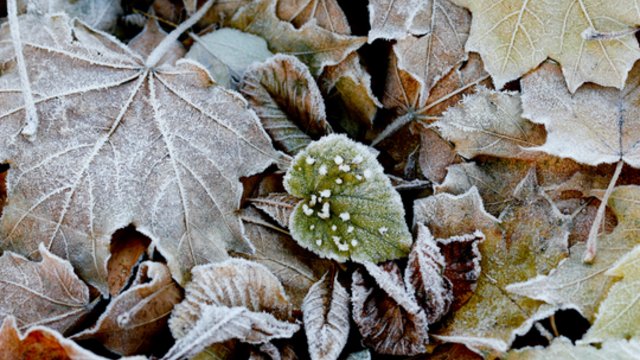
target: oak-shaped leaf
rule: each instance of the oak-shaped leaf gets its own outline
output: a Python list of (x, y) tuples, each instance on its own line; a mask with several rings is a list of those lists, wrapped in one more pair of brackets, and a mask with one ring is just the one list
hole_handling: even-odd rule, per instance
[(303, 199), (296, 206), (290, 219), (290, 229), (292, 237), (302, 246), (321, 256), (344, 262), (349, 259), (358, 262), (380, 262), (403, 257), (408, 254), (412, 239), (404, 218), (405, 213), (400, 196), (393, 188), (381, 165), (377, 161), (371, 149), (364, 145), (353, 141), (342, 135), (332, 134), (312, 143), (295, 157), (284, 179), (284, 186), (290, 194)]
[(414, 296), (405, 287), (401, 270), (395, 262), (387, 262), (379, 266), (371, 263), (365, 263), (365, 269), (360, 268), (352, 273), (352, 316), (363, 338), (363, 343), (379, 353), (393, 355), (414, 355), (426, 352), (429, 343), (427, 315), (417, 303)]
[(122, 355), (131, 355), (139, 353), (146, 353), (159, 346), (154, 340), (166, 330), (169, 316), (175, 304), (181, 301), (182, 295), (181, 289), (173, 280), (167, 266), (161, 263), (148, 261), (140, 264), (136, 278), (128, 289), (113, 299), (111, 301), (93, 327), (73, 336), (73, 340), (82, 340), (95, 339), (112, 352)]
[[(31, 82), (34, 102), (24, 102), (19, 65), (15, 60), (13, 47), (1, 47), (0, 58), (7, 68), (0, 77), (0, 88), (4, 94), (0, 100), (1, 158), (12, 163), (7, 182), (9, 203), (4, 209), (1, 221), (2, 248), (32, 255), (40, 242), (71, 262), (83, 278), (106, 293), (106, 266), (111, 233), (133, 223), (139, 231), (151, 238), (168, 263), (174, 277), (182, 282), (193, 265), (227, 258), (227, 249), (250, 252), (252, 247), (244, 237), (241, 223), (235, 214), (243, 190), (238, 178), (260, 172), (281, 156), (273, 148), (258, 119), (240, 96), (213, 85), (206, 71), (194, 63), (182, 60), (176, 67), (157, 63), (174, 43), (171, 36), (162, 41), (146, 60), (112, 37), (61, 15), (41, 18), (21, 18), (20, 23), (24, 60), (22, 64)], [(29, 108), (37, 112), (40, 124), (29, 138), (20, 134)], [(8, 39), (8, 27), (3, 27), (1, 37)]]
[(546, 276), (538, 276), (524, 282), (510, 285), (506, 289), (513, 293), (544, 301), (558, 308), (572, 308), (577, 310), (590, 321), (594, 320), (598, 307), (609, 291), (615, 279), (605, 274), (621, 257), (629, 252), (640, 243), (640, 216), (640, 188), (636, 186), (622, 186), (616, 188), (609, 199), (608, 204), (617, 217), (618, 224), (610, 234), (601, 234), (598, 239), (599, 245), (598, 255), (591, 264), (583, 264), (582, 257), (585, 247), (585, 243), (578, 243), (570, 248), (570, 257), (559, 264), (555, 270)]
[(444, 323), (434, 336), (445, 341), (461, 343), (474, 350), (489, 353), (500, 353), (506, 351), (517, 335), (529, 330), (535, 320), (548, 316), (551, 311), (542, 307), (543, 303), (508, 293), (505, 289), (511, 283), (528, 279), (540, 274), (547, 274), (566, 256), (569, 231), (569, 217), (561, 214), (539, 186), (534, 172), (530, 172), (514, 190), (514, 200), (505, 208), (497, 219), (487, 213), (475, 187), (461, 195), (439, 194), (414, 202), (415, 221), (427, 225), (436, 238), (447, 238), (481, 231), (486, 239), (478, 244), (481, 255), (480, 264), (482, 270), (473, 295), (458, 309), (445, 319)]
[[(27, 359), (35, 359), (50, 360), (59, 359), (82, 360), (106, 360), (108, 359), (97, 355), (81, 347), (74, 342), (65, 338), (58, 332), (49, 328), (40, 326), (31, 327), (28, 330), (21, 334), (15, 320), (11, 315), (4, 319), (0, 328), (0, 360)], [(140, 360), (145, 357), (140, 357), (135, 360)]]
[(38, 249), (41, 258), (39, 262), (31, 261), (17, 254), (6, 250), (0, 259), (0, 291), (2, 295), (0, 302), (0, 320), (12, 315), (21, 329), (39, 325), (47, 326), (62, 333), (69, 331), (86, 316), (91, 309), (88, 286), (79, 279), (70, 263), (52, 254), (41, 244)]
[(466, 50), (480, 54), (497, 87), (501, 88), (504, 84), (521, 76), (549, 57), (561, 63), (568, 88), (573, 92), (585, 82), (592, 82), (605, 86), (623, 87), (629, 70), (640, 55), (637, 42), (631, 30), (640, 24), (640, 13), (628, 10), (628, 4), (623, 0), (617, 0), (604, 3), (591, 0), (576, 2), (572, 0), (562, 0), (551, 2), (543, 0), (520, 1), (478, 0), (452, 0), (457, 4), (468, 8), (472, 14), (472, 23)]
[(295, 57), (287, 55), (276, 55), (264, 62), (255, 64), (248, 69), (239, 86), (239, 90), (249, 102), (261, 121), (264, 128), (271, 137), (276, 148), (289, 154), (294, 155), (307, 146), (312, 141), (331, 131), (331, 127), (326, 119), (324, 100), (316, 83), (306, 66)]
[(337, 275), (333, 278), (327, 273), (316, 283), (310, 288), (302, 307), (304, 326), (308, 343), (308, 351), (312, 360), (336, 360), (346, 344), (349, 337), (350, 321), (350, 295), (337, 279)]
[(584, 344), (574, 345), (571, 340), (564, 337), (560, 337), (553, 340), (553, 342), (547, 347), (538, 346), (534, 347), (527, 347), (520, 349), (510, 351), (504, 358), (506, 360), (535, 360), (558, 359), (566, 359), (570, 358), (577, 359), (605, 359), (628, 360), (634, 360), (640, 352), (640, 343), (637, 339), (625, 340), (611, 340), (603, 341), (600, 347), (596, 347)]
[(446, 138), (454, 143), (456, 152), (466, 158), (473, 158), (480, 155), (487, 155), (505, 158), (514, 158), (525, 159), (534, 157), (539, 154), (524, 148), (540, 145), (545, 141), (545, 130), (540, 126), (532, 123), (522, 117), (522, 108), (519, 94), (512, 92), (499, 92), (479, 86), (474, 94), (465, 97), (460, 104), (447, 110), (436, 124), (441, 134)]
[(638, 338), (640, 331), (636, 325), (640, 320), (640, 306), (638, 302), (640, 289), (640, 246), (636, 246), (633, 250), (619, 259), (605, 275), (620, 278), (609, 290), (605, 298), (600, 304), (596, 318), (592, 326), (584, 337), (584, 342), (601, 342), (613, 339), (623, 339)]
[(417, 302), (425, 311), (429, 324), (435, 323), (443, 317), (448, 311), (453, 301), (452, 284), (447, 278), (443, 276), (445, 265), (445, 261), (435, 240), (425, 225), (419, 223), (417, 226), (417, 238), (409, 255), (407, 266), (405, 270), (404, 279), (408, 292), (413, 293)]

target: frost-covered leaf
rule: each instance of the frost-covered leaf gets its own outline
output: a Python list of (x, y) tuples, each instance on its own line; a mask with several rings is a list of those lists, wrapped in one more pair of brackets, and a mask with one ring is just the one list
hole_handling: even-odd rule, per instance
[(75, 275), (72, 265), (51, 253), (41, 244), (38, 250), (41, 257), (40, 263), (32, 261), (6, 250), (0, 259), (0, 292), (2, 296), (0, 300), (0, 320), (10, 316), (14, 316), (20, 329), (38, 325), (43, 325), (64, 333), (71, 329), (88, 314), (91, 309), (88, 286)]
[[(258, 119), (239, 96), (212, 85), (204, 69), (184, 60), (175, 67), (154, 64), (163, 53), (152, 53), (150, 64), (115, 39), (62, 16), (35, 19), (25, 18), (20, 21), (24, 55), (40, 123), (33, 143), (20, 134), (26, 116), (12, 47), (1, 47), (0, 57), (7, 67), (0, 78), (0, 106), (1, 158), (12, 163), (7, 182), (10, 203), (4, 208), (1, 226), (3, 248), (30, 255), (42, 241), (54, 252), (70, 260), (82, 277), (106, 293), (106, 263), (111, 233), (132, 223), (139, 231), (150, 237), (167, 261), (175, 278), (184, 282), (184, 275), (193, 265), (226, 258), (226, 250), (251, 251), (235, 213), (242, 193), (240, 178), (260, 172), (281, 156), (273, 148)], [(8, 27), (3, 27), (1, 37), (8, 39)]]
[(536, 347), (528, 347), (511, 351), (503, 358), (506, 360), (536, 360), (559, 359), (603, 359), (632, 360), (637, 359), (640, 349), (640, 342), (636, 339), (628, 340), (610, 340), (602, 342), (601, 347), (596, 347), (583, 344), (575, 345), (567, 338), (561, 337), (556, 339), (547, 347), (538, 346)]
[[(216, 70), (216, 65), (220, 62), (228, 68), (232, 79), (238, 82), (242, 77), (247, 68), (252, 64), (257, 62), (259, 63), (264, 61), (273, 55), (268, 49), (266, 41), (261, 37), (230, 28), (223, 28), (195, 38), (195, 42), (187, 54), (186, 57), (200, 62), (224, 80), (224, 76), (221, 70)], [(214, 79), (218, 80), (215, 75)]]
[(401, 272), (397, 264), (393, 262), (388, 262), (380, 266), (369, 263), (365, 264), (366, 272), (361, 268), (352, 273), (352, 316), (363, 338), (364, 343), (378, 353), (393, 355), (414, 355), (426, 352), (429, 343), (428, 332), (428, 321), (425, 313), (416, 302), (413, 294), (409, 293), (405, 287)]
[(28, 329), (25, 333), (21, 334), (14, 318), (10, 316), (5, 318), (0, 329), (0, 359), (4, 360), (21, 359), (34, 359), (51, 360), (58, 359), (81, 360), (107, 360), (107, 358), (102, 357), (82, 348), (74, 342), (64, 338), (61, 334), (56, 331), (46, 327), (37, 326)]
[(505, 208), (498, 220), (487, 214), (475, 188), (460, 196), (440, 194), (415, 202), (414, 207), (416, 222), (426, 224), (437, 238), (441, 238), (472, 233), (480, 229), (486, 239), (478, 245), (482, 257), (480, 263), (482, 269), (475, 292), (464, 305), (446, 319), (443, 327), (437, 331), (438, 338), (446, 341), (462, 343), (473, 349), (490, 352), (505, 352), (517, 335), (527, 331), (535, 320), (547, 316), (549, 311), (541, 312), (541, 302), (506, 293), (506, 286), (516, 281), (523, 281), (539, 274), (546, 274), (555, 267), (560, 260), (566, 256), (569, 231), (569, 219), (561, 214), (538, 187), (535, 172), (530, 172), (514, 191), (514, 201)]
[(465, 97), (459, 105), (448, 109), (436, 124), (441, 134), (456, 145), (456, 151), (465, 158), (473, 158), (480, 155), (487, 155), (505, 158), (514, 158), (526, 159), (537, 155), (536, 153), (522, 148), (532, 147), (544, 143), (545, 137), (545, 132), (543, 128), (526, 120), (521, 116), (522, 112), (520, 97), (516, 92), (499, 92), (480, 86), (473, 95)]
[(312, 360), (336, 360), (347, 342), (349, 336), (350, 320), (350, 296), (344, 287), (339, 282), (336, 275), (333, 279), (327, 274), (310, 288), (302, 307), (304, 327), (308, 343), (309, 354)]
[(307, 65), (314, 76), (319, 75), (324, 67), (338, 64), (346, 58), (348, 54), (359, 48), (367, 40), (359, 37), (337, 34), (321, 27), (312, 22), (307, 23), (297, 29), (290, 23), (279, 19), (276, 14), (276, 0), (257, 0), (239, 9), (227, 25), (237, 29), (260, 36), (266, 40), (272, 52), (282, 53), (296, 56)]
[(290, 337), (299, 330), (299, 325), (280, 320), (268, 313), (251, 311), (244, 307), (229, 307), (209, 305), (203, 307), (200, 317), (188, 332), (176, 341), (175, 345), (164, 355), (163, 360), (173, 360), (190, 358), (200, 353), (212, 344), (222, 343), (231, 339), (237, 339), (243, 342), (255, 344), (265, 343), (273, 339)]
[(348, 21), (337, 0), (277, 0), (277, 14), (280, 19), (290, 22), (297, 27), (300, 27), (312, 20), (315, 20), (316, 24), (321, 27), (333, 32), (343, 34), (350, 34), (351, 30)]
[(404, 218), (405, 213), (400, 196), (393, 188), (390, 181), (370, 149), (364, 145), (355, 142), (342, 135), (329, 135), (311, 144), (296, 156), (284, 180), (285, 187), (289, 193), (302, 199), (295, 208), (290, 221), (290, 230), (293, 238), (302, 246), (321, 256), (340, 261), (352, 260), (359, 262), (380, 262), (407, 256), (412, 240)]
[(294, 208), (301, 199), (286, 193), (270, 193), (269, 195), (262, 197), (251, 199), (252, 205), (262, 211), (276, 221), (280, 225), (286, 228), (289, 228), (289, 221)]
[(560, 0), (551, 2), (543, 0), (524, 1), (520, 0), (452, 0), (457, 4), (468, 8), (473, 14), (470, 35), (465, 50), (479, 53), (498, 88), (534, 68), (548, 57), (562, 64), (564, 76), (572, 93), (585, 82), (593, 82), (605, 86), (623, 87), (629, 70), (640, 55), (637, 41), (630, 29), (640, 25), (640, 12), (629, 10), (629, 3), (624, 0), (603, 2), (596, 0), (582, 0), (577, 3), (572, 0)]
[(104, 347), (113, 352), (122, 355), (131, 355), (139, 353), (146, 353), (159, 347), (155, 339), (167, 329), (167, 322), (172, 309), (182, 298), (181, 288), (172, 280), (168, 267), (161, 263), (147, 261), (140, 265), (136, 278), (130, 288), (111, 300), (109, 304), (93, 327), (73, 336), (73, 340), (83, 340), (94, 339), (100, 342)]
[(420, 0), (371, 0), (368, 7), (369, 13), (369, 21), (371, 25), (371, 29), (368, 34), (369, 42), (372, 42), (377, 39), (385, 39), (390, 40), (403, 38), (408, 35), (411, 24), (413, 19), (420, 8)]
[(248, 238), (254, 243), (255, 253), (248, 258), (267, 267), (282, 283), (295, 309), (300, 309), (304, 298), (313, 284), (320, 280), (324, 273), (332, 269), (334, 265), (332, 261), (321, 259), (311, 252), (300, 247), (289, 235), (265, 226), (266, 222), (254, 211), (249, 209), (242, 214)]
[(619, 258), (633, 249), (636, 245), (640, 244), (640, 188), (636, 186), (623, 186), (615, 189), (609, 200), (608, 206), (614, 211), (619, 223), (611, 234), (601, 234), (598, 239), (598, 255), (591, 264), (586, 264), (581, 260), (586, 246), (582, 243), (575, 244), (570, 250), (570, 257), (559, 264), (557, 268), (547, 276), (538, 276), (526, 282), (510, 285), (508, 291), (535, 299), (541, 300), (560, 308), (572, 308), (576, 309), (589, 320), (593, 320), (599, 304), (603, 300), (614, 280), (605, 274)]
[(596, 319), (584, 338), (584, 342), (602, 342), (613, 339), (622, 339), (639, 338), (640, 330), (637, 325), (640, 321), (640, 278), (640, 247), (636, 246), (633, 250), (625, 255), (606, 272), (606, 276), (621, 277), (621, 279), (615, 282), (598, 308)]
[(107, 31), (111, 31), (116, 26), (118, 18), (122, 12), (120, 1), (112, 0), (18, 0), (18, 4), (23, 3), (29, 12), (37, 14), (52, 14), (58, 12), (66, 12), (71, 18), (76, 17), (88, 25), (94, 28)]
[(425, 225), (419, 223), (417, 226), (417, 238), (409, 255), (407, 266), (404, 277), (408, 292), (413, 293), (417, 302), (425, 311), (429, 325), (438, 321), (448, 312), (453, 301), (452, 290), (452, 283), (444, 276), (445, 265), (445, 261), (435, 240)]
[(276, 148), (294, 156), (312, 141), (332, 131), (326, 119), (324, 100), (314, 80), (306, 66), (295, 57), (287, 55), (276, 55), (265, 62), (249, 67), (239, 86), (239, 90), (249, 102), (259, 117), (264, 128), (271, 137)]
[[(165, 39), (168, 34), (160, 26), (159, 22), (155, 19), (149, 19), (141, 32), (128, 42), (128, 47), (144, 57), (149, 56), (154, 49)], [(175, 65), (176, 62), (184, 56), (186, 52), (181, 43), (176, 41), (171, 44), (170, 48), (159, 61), (160, 64), (168, 64)]]
[(640, 109), (637, 105), (640, 100), (640, 66), (633, 69), (629, 76), (628, 83), (624, 90), (607, 89), (591, 84), (582, 87), (572, 94), (566, 89), (559, 67), (547, 62), (537, 71), (525, 77), (522, 81), (522, 97), (524, 116), (539, 124), (544, 124), (548, 134), (546, 143), (536, 149), (561, 157), (568, 157), (585, 164), (596, 165), (603, 163), (614, 163), (621, 160), (636, 168), (640, 168), (640, 149), (637, 145), (640, 137)]
[(482, 257), (478, 245), (486, 239), (480, 230), (473, 233), (436, 240), (445, 261), (444, 276), (451, 282), (452, 286), (453, 302), (450, 307), (454, 311), (462, 307), (475, 292), (481, 272), (481, 266), (480, 261)]
[(467, 55), (464, 49), (464, 45), (467, 40), (471, 17), (467, 11), (453, 4), (448, 0), (427, 0), (419, 3), (418, 12), (412, 23), (412, 32), (424, 36), (409, 36), (399, 41), (392, 47), (398, 59), (398, 67), (413, 75), (421, 85), (423, 93), (421, 95), (425, 98), (432, 87), (458, 64), (466, 59)]

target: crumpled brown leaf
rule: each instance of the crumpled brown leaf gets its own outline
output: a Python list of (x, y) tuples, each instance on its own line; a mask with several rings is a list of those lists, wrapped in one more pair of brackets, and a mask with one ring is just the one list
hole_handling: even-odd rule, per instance
[(346, 290), (339, 282), (336, 276), (332, 278), (328, 273), (310, 288), (302, 307), (304, 327), (308, 343), (308, 351), (312, 360), (336, 360), (346, 344), (349, 337), (350, 321), (350, 296)]
[[(226, 249), (251, 252), (251, 246), (243, 235), (242, 225), (235, 214), (243, 190), (237, 178), (260, 172), (281, 156), (273, 148), (258, 119), (239, 96), (214, 85), (203, 69), (185, 60), (175, 66), (150, 64), (115, 39), (62, 16), (40, 18), (23, 18), (20, 22), (24, 54), (40, 122), (34, 143), (20, 135), (25, 115), (19, 79), (13, 60), (13, 48), (1, 47), (0, 58), (8, 64), (0, 79), (0, 87), (5, 95), (0, 100), (0, 131), (6, 135), (0, 145), (1, 158), (13, 164), (7, 181), (10, 202), (4, 209), (1, 226), (3, 248), (30, 255), (42, 241), (55, 253), (69, 259), (83, 278), (106, 294), (106, 260), (109, 255), (109, 240), (113, 231), (133, 223), (139, 231), (150, 237), (167, 261), (175, 278), (184, 282), (184, 275), (193, 265), (226, 258)], [(1, 37), (7, 39), (9, 27), (3, 27)]]
[(0, 320), (9, 317), (19, 325), (20, 329), (38, 325), (44, 325), (63, 333), (71, 329), (88, 314), (91, 309), (88, 286), (77, 277), (70, 263), (52, 254), (41, 244), (38, 249), (41, 258), (40, 262), (31, 261), (19, 255), (6, 250), (0, 258), (0, 292), (2, 296), (0, 300)]
[(239, 86), (239, 91), (248, 100), (260, 119), (263, 127), (271, 137), (276, 148), (285, 152), (290, 155), (294, 155), (305, 147), (312, 141), (332, 131), (326, 117), (324, 100), (314, 80), (306, 66), (295, 57), (287, 55), (276, 55), (262, 63), (257, 63), (248, 68)]
[(300, 199), (287, 193), (270, 193), (268, 195), (251, 199), (252, 205), (268, 215), (280, 225), (286, 228), (289, 226), (289, 220), (294, 208), (300, 200)]
[(155, 341), (162, 332), (167, 330), (167, 324), (169, 316), (173, 308), (182, 298), (182, 292), (180, 288), (173, 280), (167, 266), (161, 263), (147, 261), (140, 264), (136, 278), (130, 288), (113, 299), (93, 327), (73, 336), (73, 340), (82, 340), (93, 339), (97, 340), (110, 351), (122, 355), (130, 355), (150, 352), (159, 346)]

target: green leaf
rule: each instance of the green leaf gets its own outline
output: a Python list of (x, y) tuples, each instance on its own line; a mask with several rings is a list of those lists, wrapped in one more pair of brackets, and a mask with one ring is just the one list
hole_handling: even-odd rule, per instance
[(285, 188), (290, 194), (303, 199), (295, 208), (290, 220), (290, 230), (293, 237), (299, 244), (321, 256), (341, 261), (352, 260), (358, 262), (380, 262), (405, 257), (409, 252), (412, 239), (404, 218), (405, 213), (399, 194), (394, 190), (388, 177), (384, 174), (382, 166), (378, 163), (371, 149), (364, 145), (355, 142), (342, 135), (333, 134), (312, 143), (295, 157), (284, 179)]

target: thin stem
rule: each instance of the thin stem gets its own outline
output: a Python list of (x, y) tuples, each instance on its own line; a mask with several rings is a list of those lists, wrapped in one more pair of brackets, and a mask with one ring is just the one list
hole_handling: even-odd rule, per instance
[(397, 131), (405, 125), (412, 121), (415, 117), (415, 115), (412, 111), (403, 115), (395, 120), (388, 126), (372, 141), (371, 146), (375, 146), (383, 140)]
[(588, 236), (587, 247), (583, 258), (583, 262), (588, 263), (592, 263), (596, 255), (597, 247), (597, 239), (600, 226), (602, 224), (608, 200), (620, 175), (624, 163), (621, 159), (617, 164), (613, 177), (611, 179), (603, 198), (601, 199), (601, 203), (598, 209)]

